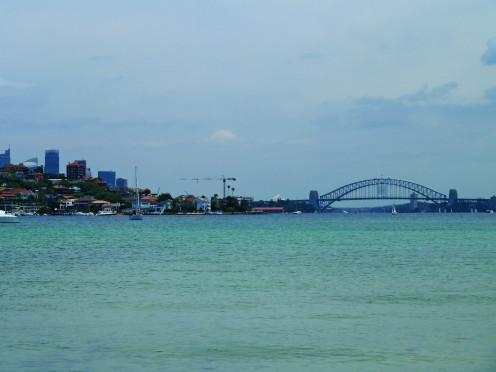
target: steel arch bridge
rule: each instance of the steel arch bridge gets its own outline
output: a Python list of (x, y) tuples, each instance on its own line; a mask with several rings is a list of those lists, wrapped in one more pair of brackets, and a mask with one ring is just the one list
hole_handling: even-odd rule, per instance
[(409, 200), (413, 197), (418, 200), (428, 200), (437, 203), (449, 201), (447, 196), (429, 188), (412, 182), (402, 180), (387, 178), (375, 178), (356, 182), (343, 186), (326, 194), (322, 195), (318, 198), (318, 205), (316, 205), (320, 211), (324, 211), (330, 207), (335, 201), (362, 200), (378, 200), (382, 199), (389, 200), (404, 199)]

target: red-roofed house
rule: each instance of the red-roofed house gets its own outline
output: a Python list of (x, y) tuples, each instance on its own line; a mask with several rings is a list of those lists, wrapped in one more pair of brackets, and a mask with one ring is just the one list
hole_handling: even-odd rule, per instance
[(16, 194), (9, 192), (2, 192), (4, 193), (0, 194), (0, 199), (8, 200), (12, 200), (19, 199), (19, 196)]
[(78, 200), (77, 198), (73, 196), (68, 196), (70, 197), (63, 198), (59, 203), (59, 208), (64, 209), (68, 208), (69, 207), (73, 207), (77, 201)]
[(10, 190), (11, 193), (14, 193), (19, 195), (21, 199), (25, 200), (26, 199), (30, 196), (36, 196), (36, 193), (34, 193), (30, 190), (19, 188), (17, 189)]
[(29, 170), (29, 169), (22, 164), (17, 165), (11, 164), (4, 164), (0, 169), (0, 173), (5, 174), (14, 173), (16, 177), (24, 179)]
[(68, 194), (70, 190), (69, 189), (69, 188), (63, 185), (55, 185), (53, 188), (58, 194), (63, 195)]

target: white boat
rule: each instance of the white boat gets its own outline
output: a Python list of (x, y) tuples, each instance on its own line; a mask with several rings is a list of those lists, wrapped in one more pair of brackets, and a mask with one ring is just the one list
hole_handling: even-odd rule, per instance
[(129, 219), (132, 220), (142, 220), (143, 218), (140, 207), (140, 201), (138, 185), (137, 174), (137, 167), (135, 167), (135, 173), (136, 199), (136, 210), (134, 211), (135, 213), (129, 216)]
[(218, 210), (216, 211), (209, 211), (205, 214), (212, 215), (222, 215), (222, 211)]
[(19, 223), (20, 221), (18, 217), (11, 213), (5, 212), (4, 210), (0, 210), (0, 223)]
[(392, 213), (394, 215), (398, 214), (398, 212), (396, 210), (394, 205), (393, 205), (391, 214)]
[(80, 211), (75, 214), (77, 216), (94, 216), (94, 213), (90, 212), (82, 212)]
[(299, 211), (296, 211), (292, 212), (292, 214), (300, 214), (303, 212)]
[(105, 207), (101, 209), (103, 210), (97, 211), (99, 212), (95, 215), (98, 216), (110, 216), (115, 215), (115, 212), (109, 207)]

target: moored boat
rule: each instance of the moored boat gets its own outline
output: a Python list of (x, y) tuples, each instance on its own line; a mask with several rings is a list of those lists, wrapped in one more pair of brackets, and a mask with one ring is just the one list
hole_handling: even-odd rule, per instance
[(103, 210), (97, 211), (99, 212), (95, 215), (98, 216), (111, 216), (115, 215), (115, 212), (109, 207), (105, 207), (101, 209)]
[(140, 197), (138, 185), (137, 171), (137, 167), (135, 167), (135, 181), (136, 189), (135, 187), (136, 193), (136, 208), (133, 212), (129, 217), (130, 220), (142, 220), (143, 218), (141, 211), (140, 204)]
[(11, 213), (9, 213), (3, 210), (0, 210), (0, 223), (18, 223), (20, 222), (19, 218), (15, 215)]

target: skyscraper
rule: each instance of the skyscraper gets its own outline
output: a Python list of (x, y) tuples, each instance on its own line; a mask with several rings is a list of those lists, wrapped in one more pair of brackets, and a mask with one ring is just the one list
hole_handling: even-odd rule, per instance
[(122, 189), (127, 188), (128, 186), (128, 180), (126, 179), (121, 178), (117, 178), (116, 181), (116, 187)]
[(98, 177), (107, 183), (108, 187), (115, 188), (116, 186), (116, 175), (115, 171), (98, 171)]
[(57, 150), (46, 150), (45, 153), (45, 162), (44, 173), (60, 174), (59, 173), (59, 151)]
[(5, 150), (5, 151), (2, 155), (0, 152), (0, 167), (1, 167), (6, 164), (11, 164), (10, 153), (10, 147), (9, 145), (9, 149)]

